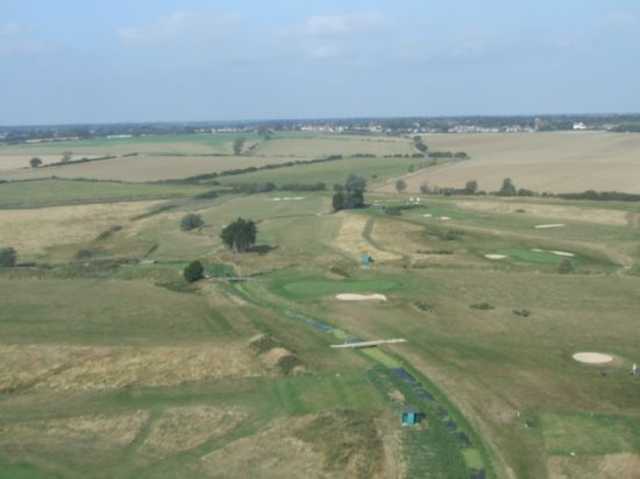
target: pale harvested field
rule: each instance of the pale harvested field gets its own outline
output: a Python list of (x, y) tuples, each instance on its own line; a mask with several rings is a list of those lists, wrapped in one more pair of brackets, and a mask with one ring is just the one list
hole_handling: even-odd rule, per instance
[[(173, 153), (188, 154), (232, 153), (232, 140), (214, 137), (216, 136), (191, 138), (188, 136), (181, 139), (158, 137), (146, 137), (123, 140), (111, 140), (103, 139), (71, 142), (13, 145), (0, 146), (0, 155), (37, 156), (50, 156), (60, 158), (65, 151), (71, 151), (76, 159), (81, 157), (119, 155), (134, 153), (145, 154), (169, 154)], [(204, 139), (210, 139), (210, 141), (201, 141)]]
[(346, 213), (340, 213), (342, 220), (341, 226), (338, 234), (334, 242), (334, 246), (358, 260), (363, 254), (367, 253), (373, 257), (376, 261), (391, 261), (401, 259), (402, 255), (387, 252), (378, 249), (367, 241), (363, 236), (364, 230), (368, 221), (368, 217)]
[(519, 210), (524, 210), (526, 214), (546, 218), (555, 218), (565, 220), (585, 222), (598, 224), (624, 226), (629, 223), (629, 213), (621, 210), (590, 208), (583, 208), (575, 206), (567, 206), (529, 202), (505, 201), (480, 201), (462, 200), (455, 203), (459, 207), (476, 211), (500, 214), (506, 214), (515, 213)]
[(0, 178), (7, 179), (23, 179), (44, 178), (55, 176), (62, 178), (80, 178), (140, 182), (183, 178), (202, 174), (218, 172), (226, 170), (254, 167), (291, 161), (291, 158), (274, 156), (270, 157), (197, 157), (165, 156), (152, 156), (151, 155), (100, 161), (71, 165), (32, 170), (18, 170), (6, 171), (0, 174)]
[(127, 347), (50, 345), (12, 345), (0, 346), (0, 392), (32, 388), (36, 390), (81, 391), (112, 390), (130, 386), (174, 386), (179, 384), (216, 378), (243, 377), (254, 377), (263, 374), (263, 368), (259, 362), (247, 349), (244, 344), (231, 343), (181, 346)]
[(99, 234), (114, 225), (125, 224), (131, 217), (141, 214), (158, 203), (156, 202), (133, 202), (125, 203), (85, 205), (13, 210), (0, 210), (0, 244), (13, 246), (22, 255), (40, 254), (53, 245), (59, 246), (93, 240)]
[(276, 139), (261, 143), (256, 150), (255, 154), (266, 155), (275, 155), (307, 157), (319, 157), (333, 155), (374, 154), (378, 156), (397, 154), (411, 154), (416, 153), (412, 140), (396, 138), (354, 137), (328, 136), (305, 139)]
[[(33, 157), (37, 157), (41, 159), (44, 165), (54, 163), (60, 162), (62, 158), (62, 155), (42, 155), (20, 154), (10, 154), (0, 153), (0, 171), (4, 170), (31, 169), (30, 161)], [(94, 158), (100, 155), (89, 154), (91, 155), (73, 155), (71, 159), (74, 160), (79, 160), (83, 158)]]
[[(481, 190), (494, 191), (499, 189), (504, 178), (511, 177), (518, 188), (526, 188), (541, 192), (578, 192), (592, 189), (606, 191), (613, 190), (640, 194), (640, 134), (622, 134), (595, 132), (576, 133), (497, 134), (469, 134), (429, 135), (424, 138), (431, 150), (465, 151), (471, 156), (471, 160), (414, 173), (406, 176), (409, 192), (418, 192), (421, 184), (426, 182), (433, 186), (462, 188), (468, 180), (477, 180)], [(395, 192), (394, 182), (390, 182), (381, 188), (387, 192)]]

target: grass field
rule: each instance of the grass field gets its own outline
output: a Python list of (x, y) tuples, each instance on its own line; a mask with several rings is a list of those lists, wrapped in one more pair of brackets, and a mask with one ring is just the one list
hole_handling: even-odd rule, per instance
[[(481, 190), (498, 191), (503, 179), (508, 177), (512, 178), (517, 187), (542, 192), (579, 192), (591, 189), (602, 191), (614, 190), (631, 193), (640, 193), (640, 187), (635, 179), (640, 175), (640, 134), (591, 133), (563, 133), (456, 135), (428, 135), (423, 140), (433, 150), (466, 151), (472, 160), (439, 167), (437, 171), (421, 172), (407, 176), (408, 191), (418, 192), (421, 184), (426, 182), (433, 186), (462, 188), (468, 180), (477, 180)], [(391, 182), (383, 189), (392, 192), (394, 186)]]
[[(405, 209), (408, 194), (367, 193), (367, 200), (378, 207), (332, 213), (330, 192), (227, 194), (206, 200), (193, 197), (213, 186), (47, 180), (0, 184), (0, 246), (13, 246), (26, 266), (0, 269), (0, 478), (278, 477), (367, 478), (469, 478), (482, 472), (491, 479), (636, 478), (640, 460), (640, 383), (629, 371), (638, 358), (640, 301), (638, 205), (541, 199), (453, 198), (423, 196), (420, 208)], [(380, 157), (352, 159), (221, 178), (221, 182), (339, 183), (351, 172), (364, 174), (374, 187), (406, 172), (413, 159)], [(226, 249), (220, 239), (221, 229), (239, 216), (255, 220), (258, 230), (256, 250), (240, 254)], [(259, 144), (255, 156), (265, 147), (282, 156), (303, 154), (305, 142), (314, 156), (330, 139), (291, 135)], [(405, 338), (408, 342), (359, 351), (332, 349), (328, 346), (351, 340)], [(182, 278), (183, 267), (198, 258), (213, 277), (188, 286)], [(597, 367), (574, 361), (572, 354), (589, 351), (612, 354), (613, 362)], [(427, 415), (416, 427), (401, 427), (400, 415), (408, 405)], [(387, 301), (344, 302), (335, 297), (340, 293), (385, 294)], [(200, 213), (205, 226), (187, 233), (178, 223), (186, 213)], [(367, 270), (361, 266), (361, 255), (366, 252), (375, 260)], [(574, 269), (562, 274), (558, 266), (567, 258)], [(560, 228), (536, 229), (536, 225), (562, 223)], [(246, 277), (245, 281), (228, 281), (220, 276)], [(486, 254), (502, 254), (501, 260), (487, 259)]]

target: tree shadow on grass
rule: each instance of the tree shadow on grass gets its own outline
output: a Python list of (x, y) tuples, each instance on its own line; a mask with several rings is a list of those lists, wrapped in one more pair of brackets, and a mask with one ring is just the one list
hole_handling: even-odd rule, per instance
[(260, 255), (265, 255), (279, 248), (277, 247), (279, 246), (275, 246), (263, 244), (264, 245), (257, 245), (253, 246), (247, 250), (247, 252), (256, 253)]

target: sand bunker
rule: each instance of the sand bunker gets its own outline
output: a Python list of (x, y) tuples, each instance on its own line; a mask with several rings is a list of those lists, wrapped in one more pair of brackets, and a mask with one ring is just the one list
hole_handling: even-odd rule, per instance
[(355, 294), (338, 294), (335, 298), (341, 301), (387, 301), (387, 296), (380, 294), (371, 294), (367, 295)]
[(537, 225), (533, 227), (536, 229), (544, 229), (561, 228), (567, 226), (564, 224), (545, 224), (541, 225)]
[(430, 214), (424, 214), (423, 217), (428, 218), (430, 218), (434, 215)]
[(575, 257), (575, 254), (569, 252), (559, 251), (550, 251), (555, 255), (565, 257)]
[(491, 260), (499, 260), (506, 259), (507, 257), (506, 255), (496, 254), (485, 254), (484, 257)]
[(448, 221), (452, 219), (451, 218), (446, 216), (442, 216), (441, 218), (440, 216), (440, 220), (444, 221)]
[(610, 355), (601, 353), (591, 352), (580, 352), (573, 355), (573, 359), (579, 362), (587, 364), (592, 364), (597, 365), (610, 363), (614, 358)]

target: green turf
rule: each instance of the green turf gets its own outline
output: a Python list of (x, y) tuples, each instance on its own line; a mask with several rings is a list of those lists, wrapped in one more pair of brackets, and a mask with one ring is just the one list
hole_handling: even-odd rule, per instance
[(205, 190), (205, 188), (186, 185), (164, 185), (136, 184), (112, 182), (100, 182), (50, 179), (22, 182), (0, 183), (0, 208), (30, 208), (50, 206), (110, 202), (135, 201), (187, 197), (192, 196)]

